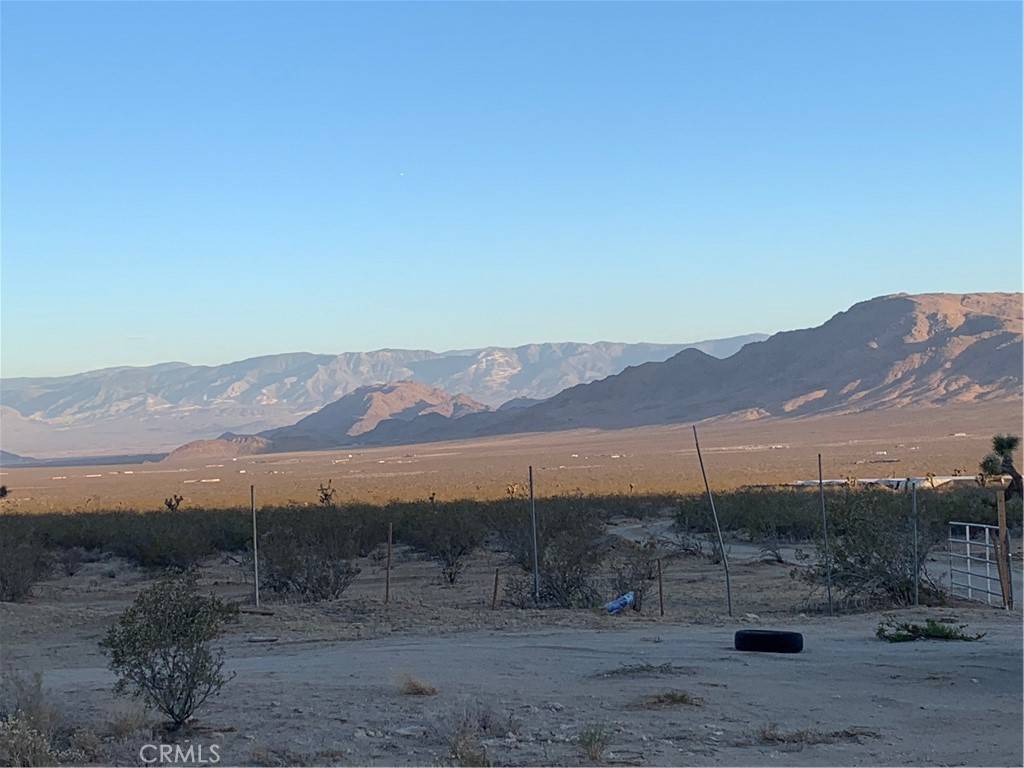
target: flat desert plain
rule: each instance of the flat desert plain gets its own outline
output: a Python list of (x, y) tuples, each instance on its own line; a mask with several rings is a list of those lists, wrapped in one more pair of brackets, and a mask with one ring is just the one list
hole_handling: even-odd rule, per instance
[[(265, 455), (178, 463), (160, 462), (135, 465), (26, 468), (3, 467), (0, 481), (10, 489), (6, 507), (23, 511), (161, 508), (164, 498), (179, 493), (187, 506), (216, 507), (248, 505), (250, 484), (256, 486), (257, 504), (315, 503), (319, 484), (331, 481), (339, 502), (425, 499), (435, 493), (439, 499), (503, 497), (511, 484), (525, 485), (528, 465), (533, 465), (538, 494), (699, 491), (703, 486), (689, 424), (621, 430), (586, 430), (530, 434), (406, 446)], [(698, 425), (710, 481), (719, 488), (817, 478), (817, 453), (823, 453), (825, 477), (903, 477), (926, 474), (975, 473), (994, 433), (1021, 431), (1021, 402), (876, 411), (801, 419), (770, 419), (754, 421), (707, 421)]]

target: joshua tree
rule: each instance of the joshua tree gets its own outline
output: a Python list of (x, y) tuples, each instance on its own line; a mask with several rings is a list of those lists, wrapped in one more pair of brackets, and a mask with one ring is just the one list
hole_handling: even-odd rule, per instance
[(332, 484), (332, 480), (329, 479), (325, 486), (322, 482), (318, 488), (318, 500), (320, 505), (324, 507), (333, 507), (334, 505), (335, 490)]
[(177, 494), (175, 494), (170, 497), (166, 498), (164, 502), (166, 509), (171, 512), (177, 511), (184, 499), (183, 497)]
[(984, 457), (980, 464), (983, 475), (1001, 475), (1005, 474), (1011, 476), (1011, 482), (1005, 490), (1005, 499), (1009, 501), (1015, 495), (1024, 497), (1024, 485), (1022, 485), (1022, 477), (1015, 467), (1013, 459), (1013, 453), (1018, 446), (1020, 441), (1019, 436), (999, 434), (992, 437), (992, 443), (993, 451)]

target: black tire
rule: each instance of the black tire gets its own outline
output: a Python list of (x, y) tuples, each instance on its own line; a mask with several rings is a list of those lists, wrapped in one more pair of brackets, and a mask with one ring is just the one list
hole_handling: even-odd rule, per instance
[(739, 651), (756, 652), (789, 653), (800, 653), (803, 648), (803, 637), (801, 633), (784, 631), (749, 629), (736, 631), (734, 639), (735, 649)]

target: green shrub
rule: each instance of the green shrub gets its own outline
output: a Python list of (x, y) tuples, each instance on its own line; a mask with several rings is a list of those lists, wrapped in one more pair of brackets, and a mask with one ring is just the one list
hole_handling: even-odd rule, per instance
[(879, 624), (876, 630), (876, 637), (891, 642), (906, 642), (924, 639), (975, 641), (982, 639), (986, 633), (970, 634), (966, 633), (967, 624), (956, 625), (927, 618), (924, 625), (910, 622), (899, 622), (891, 617), (886, 617)]
[(43, 536), (23, 518), (16, 521), (11, 521), (0, 533), (0, 602), (15, 602), (23, 600), (29, 595), (32, 585), (46, 575), (49, 569), (43, 546)]
[(340, 597), (360, 571), (350, 560), (359, 553), (358, 538), (353, 531), (358, 529), (359, 522), (345, 516), (344, 512), (329, 507), (275, 509), (261, 514), (259, 526), (259, 550), (261, 583), (268, 590), (305, 601), (331, 600)]
[(481, 543), (485, 535), (484, 519), (478, 510), (466, 507), (445, 505), (439, 508), (435, 506), (421, 511), (403, 516), (398, 535), (399, 540), (437, 561), (440, 566), (443, 579), (449, 584), (455, 584), (463, 571), (468, 557)]
[(122, 613), (108, 631), (99, 646), (110, 658), (110, 668), (118, 675), (115, 691), (139, 697), (170, 718), (173, 727), (177, 728), (186, 723), (211, 695), (215, 695), (230, 678), (223, 673), (224, 650), (212, 648), (211, 643), (222, 635), (224, 624), (235, 617), (238, 609), (232, 609), (215, 596), (204, 596), (199, 593), (194, 575), (186, 573), (166, 578), (139, 594), (133, 604)]
[[(941, 540), (942, 527), (932, 524), (919, 524), (916, 567), (913, 520), (906, 494), (881, 489), (851, 490), (833, 496), (829, 508), (829, 549), (832, 583), (841, 600), (852, 606), (869, 605), (909, 605), (913, 603), (916, 587), (926, 596), (937, 593), (938, 589), (927, 576), (924, 567), (929, 551)], [(815, 561), (810, 576), (819, 586), (824, 584), (827, 577), (823, 541), (818, 540)]]
[[(605, 551), (603, 514), (581, 497), (561, 497), (556, 504), (538, 503), (537, 545), (540, 570), (540, 603), (534, 599), (532, 577), (513, 577), (506, 582), (506, 596), (512, 604), (522, 607), (529, 605), (570, 608), (577, 607), (592, 607), (601, 603), (602, 591), (597, 576)], [(528, 511), (510, 523), (506, 523), (500, 533), (506, 546), (525, 572), (532, 573), (533, 557), (532, 522)]]

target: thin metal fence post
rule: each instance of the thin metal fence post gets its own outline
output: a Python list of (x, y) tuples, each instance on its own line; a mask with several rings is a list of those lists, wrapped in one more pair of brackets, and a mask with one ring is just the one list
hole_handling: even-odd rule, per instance
[(992, 600), (991, 590), (992, 582), (990, 568), (990, 563), (992, 558), (991, 551), (991, 546), (990, 527), (985, 527), (985, 568), (986, 590), (986, 603), (991, 606)]
[(970, 529), (971, 527), (969, 524), (965, 526), (965, 536), (966, 558), (967, 584), (966, 586), (968, 599), (973, 599), (972, 579), (971, 568), (971, 533)]
[(255, 504), (254, 485), (250, 485), (250, 494), (252, 521), (253, 551), (254, 583), (254, 604), (257, 609), (260, 604), (259, 589), (258, 544), (256, 507)]
[(390, 597), (391, 566), (392, 562), (393, 534), (393, 522), (389, 522), (388, 529), (386, 563), (385, 592), (384, 603), (389, 605)]
[(916, 480), (912, 480), (913, 485), (912, 490), (913, 535), (914, 589), (914, 605), (918, 607), (919, 603), (920, 568), (919, 557), (919, 524), (918, 513), (917, 484)]
[(824, 551), (826, 566), (826, 576), (827, 592), (829, 616), (834, 616), (832, 588), (832, 568), (829, 544), (826, 508), (823, 482), (822, 457), (819, 452), (818, 457), (819, 483), (819, 491), (822, 520), (822, 526), (824, 545)]
[(537, 519), (534, 491), (533, 470), (531, 464), (528, 469), (529, 475), (529, 487), (532, 533), (533, 554), (534, 598), (537, 604), (540, 600), (540, 582), (539, 565), (538, 542)]
[(954, 587), (953, 554), (954, 537), (953, 534), (953, 524), (951, 521), (947, 527), (947, 548), (950, 588), (950, 594), (955, 595)]
[(730, 576), (728, 558), (724, 545), (724, 542), (712, 494), (703, 461), (697, 433), (696, 426), (692, 426), (696, 448), (703, 478), (706, 488), (719, 542), (726, 582), (728, 616), (733, 617)]
[(658, 558), (657, 563), (658, 586), (659, 602), (659, 615), (663, 617), (665, 615), (663, 587), (662, 564), (661, 558)]

